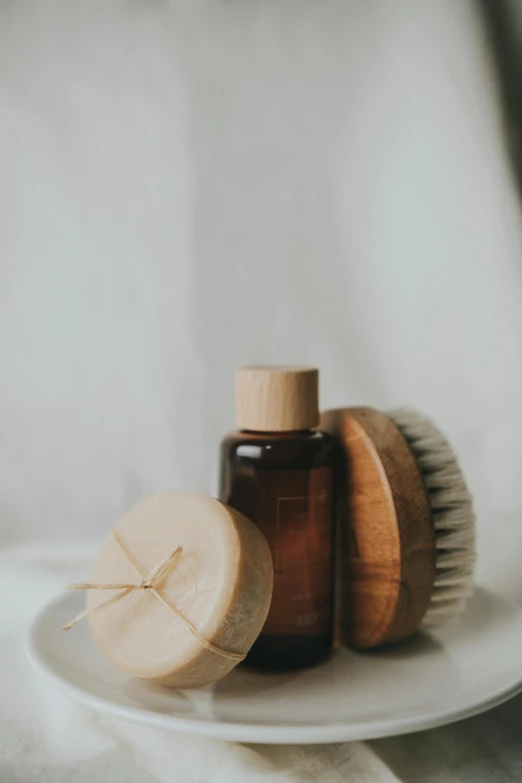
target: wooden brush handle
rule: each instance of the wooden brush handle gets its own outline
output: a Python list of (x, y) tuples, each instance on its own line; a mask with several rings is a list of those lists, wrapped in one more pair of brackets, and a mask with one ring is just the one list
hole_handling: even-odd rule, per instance
[(345, 486), (341, 494), (345, 502), (339, 513), (338, 608), (340, 638), (343, 643), (356, 648), (370, 648), (394, 642), (406, 637), (418, 628), (430, 601), (435, 578), (436, 558), (435, 538), (429, 503), (421, 472), (406, 441), (389, 417), (377, 410), (359, 407), (328, 411), (322, 415), (322, 428), (337, 437), (344, 446), (346, 458)]

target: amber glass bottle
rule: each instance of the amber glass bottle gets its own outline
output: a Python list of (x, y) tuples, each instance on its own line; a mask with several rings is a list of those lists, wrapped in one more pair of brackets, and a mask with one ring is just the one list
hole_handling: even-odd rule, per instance
[(274, 589), (271, 607), (263, 631), (247, 656), (246, 663), (266, 669), (293, 669), (311, 665), (327, 658), (331, 651), (333, 640), (334, 488), (336, 469), (340, 458), (338, 442), (327, 434), (314, 429), (318, 422), (318, 371), (311, 368), (255, 367), (239, 369), (236, 380), (237, 414), (240, 431), (230, 435), (222, 442), (220, 496), (222, 501), (242, 512), (259, 526), (267, 538), (272, 554), (274, 569)]

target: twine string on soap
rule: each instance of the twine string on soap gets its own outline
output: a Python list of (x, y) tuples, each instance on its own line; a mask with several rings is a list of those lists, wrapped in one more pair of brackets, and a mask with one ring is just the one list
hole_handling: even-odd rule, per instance
[(184, 616), (174, 605), (166, 601), (156, 587), (157, 583), (163, 578), (169, 569), (178, 561), (182, 554), (183, 548), (179, 546), (151, 570), (147, 577), (143, 577), (124, 548), (114, 531), (111, 536), (118, 546), (128, 564), (140, 579), (139, 584), (103, 583), (72, 583), (67, 585), (67, 589), (76, 590), (118, 590), (119, 592), (109, 599), (81, 612), (63, 627), (63, 630), (69, 630), (81, 620), (94, 613), (109, 607), (140, 590), (148, 591), (179, 619), (182, 623), (197, 639), (202, 647), (232, 660), (242, 661), (246, 655), (224, 650), (214, 645), (202, 636), (198, 630), (189, 619)]

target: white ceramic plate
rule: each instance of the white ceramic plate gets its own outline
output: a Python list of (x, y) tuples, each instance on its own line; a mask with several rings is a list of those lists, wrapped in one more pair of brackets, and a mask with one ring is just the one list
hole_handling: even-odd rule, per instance
[(28, 658), (45, 679), (59, 691), (92, 708), (131, 721), (233, 741), (257, 743), (317, 743), (369, 739), (426, 729), (461, 719), (494, 707), (522, 690), (522, 611), (494, 594), (478, 588), (461, 623), (428, 636), (419, 635), (396, 647), (362, 655), (342, 650), (327, 664), (296, 674), (261, 674), (238, 668), (216, 685), (201, 689), (181, 691), (156, 686), (121, 675), (103, 660), (93, 645), (85, 622), (65, 634), (60, 627), (82, 608), (83, 597), (75, 593), (63, 594), (43, 609), (34, 620), (27, 639)]

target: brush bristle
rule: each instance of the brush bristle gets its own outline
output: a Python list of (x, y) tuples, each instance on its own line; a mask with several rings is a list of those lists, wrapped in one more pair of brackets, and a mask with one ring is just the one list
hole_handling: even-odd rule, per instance
[(473, 588), (473, 575), (476, 558), (475, 547), (475, 518), (472, 499), (462, 472), (450, 444), (430, 420), (415, 411), (407, 410), (396, 410), (388, 413), (408, 444), (422, 473), (429, 498), (435, 530), (436, 542), (436, 578), (429, 606), (422, 623), (423, 627), (439, 626), (455, 619), (462, 613)]

